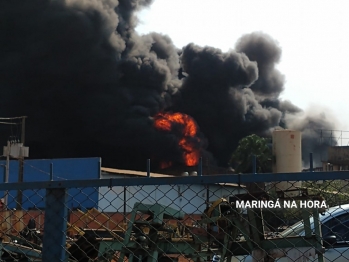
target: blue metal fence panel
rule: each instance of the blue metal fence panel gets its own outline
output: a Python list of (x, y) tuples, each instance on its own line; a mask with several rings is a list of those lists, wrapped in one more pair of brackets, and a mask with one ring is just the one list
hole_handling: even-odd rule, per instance
[[(68, 158), (66, 159), (51, 159), (29, 160), (24, 160), (24, 173), (23, 182), (34, 182), (51, 181), (51, 168), (52, 166), (53, 175), (52, 177), (54, 181), (79, 180), (96, 179), (100, 178), (101, 158)], [(93, 207), (97, 208), (98, 204), (98, 189), (94, 187), (81, 188), (83, 189), (73, 188), (68, 190), (68, 202), (69, 208), (79, 208), (84, 209)], [(34, 194), (32, 190), (25, 190), (23, 193), (23, 209), (40, 208), (45, 208), (45, 189), (35, 190)], [(9, 167), (9, 183), (14, 183), (18, 182), (19, 164), (18, 160), (11, 160)], [(16, 203), (17, 191), (11, 190), (9, 193), (8, 204), (9, 202), (8, 208), (16, 208)], [(5, 171), (6, 161), (0, 161), (0, 181), (4, 181), (5, 177)], [(3, 190), (0, 196), (0, 197), (4, 194)]]

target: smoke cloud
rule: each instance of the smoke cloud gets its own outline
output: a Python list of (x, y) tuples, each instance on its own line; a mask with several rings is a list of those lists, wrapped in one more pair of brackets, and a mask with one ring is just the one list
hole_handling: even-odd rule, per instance
[(278, 98), (280, 94), (284, 89), (284, 85), (285, 79), (283, 75), (275, 68), (275, 65), (279, 63), (281, 56), (281, 49), (273, 39), (269, 36), (265, 34), (261, 33), (254, 33), (242, 36), (238, 41), (235, 48), (237, 52), (241, 52), (246, 54), (252, 61), (256, 61), (258, 65), (259, 73), (259, 77), (258, 79), (251, 88), (253, 92), (257, 95), (268, 98)]
[(317, 166), (322, 166), (322, 162), (327, 160), (327, 150), (329, 146), (336, 146), (338, 137), (333, 137), (332, 132), (333, 134), (334, 128), (337, 124), (336, 118), (330, 114), (328, 109), (326, 109), (326, 114), (324, 109), (317, 106), (313, 106), (311, 111), (300, 112), (296, 114), (290, 114), (286, 115), (285, 121), (287, 125), (290, 129), (298, 130), (302, 132), (302, 149), (303, 163), (304, 167), (309, 167), (309, 162), (310, 156), (308, 155), (312, 152), (314, 164)]
[[(285, 77), (275, 68), (281, 57), (281, 49), (271, 37), (260, 32), (242, 36), (235, 48), (227, 53), (212, 47), (201, 47), (192, 43), (180, 49), (174, 46), (169, 36), (156, 33), (139, 36), (135, 30), (138, 11), (151, 5), (152, 0), (68, 0), (62, 1), (39, 0), (25, 1), (0, 1), (0, 86), (2, 93), (0, 100), (0, 110), (2, 117), (28, 115), (26, 126), (26, 143), (30, 148), (31, 158), (87, 157), (102, 156), (103, 165), (121, 168), (144, 169), (147, 157), (155, 162), (170, 161), (183, 164), (183, 150), (179, 145), (180, 138), (177, 132), (162, 132), (154, 127), (154, 117), (161, 112), (182, 112), (194, 118), (200, 129), (197, 134), (202, 155), (209, 158), (211, 162), (225, 167), (240, 138), (253, 133), (268, 136), (274, 127), (287, 126), (304, 131), (305, 146), (312, 149), (314, 144), (312, 128), (333, 128), (333, 124), (323, 117), (297, 118), (302, 110), (288, 101), (282, 101), (279, 97), (284, 88)], [(17, 134), (15, 129), (1, 126), (2, 134), (1, 141), (4, 146), (9, 135)]]

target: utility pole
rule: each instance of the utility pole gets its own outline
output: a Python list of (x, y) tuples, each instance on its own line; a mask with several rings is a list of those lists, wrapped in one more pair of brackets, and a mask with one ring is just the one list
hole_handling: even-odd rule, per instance
[[(25, 135), (25, 120), (28, 116), (23, 116), (19, 117), (0, 117), (0, 124), (13, 125), (18, 125), (19, 118), (21, 122), (21, 144), (18, 140), (8, 139), (7, 144), (3, 149), (3, 155), (6, 156), (6, 162), (4, 179), (4, 183), (9, 183), (9, 176), (10, 156), (19, 160), (19, 168), (18, 181), (23, 183), (23, 177), (24, 157), (29, 157), (29, 147), (24, 147)], [(22, 191), (19, 190), (17, 194), (17, 208), (20, 209), (22, 208)], [(7, 189), (4, 193), (4, 202), (8, 207), (8, 192)]]
[[(18, 182), (21, 183), (23, 182), (24, 172), (24, 152), (22, 151), (20, 151), (19, 158), (19, 167)], [(22, 116), (21, 125), (21, 139), (22, 147), (24, 147), (25, 139), (25, 122), (26, 116)], [(17, 195), (17, 210), (22, 210), (23, 196), (22, 190), (18, 190)]]
[[(4, 182), (7, 183), (9, 182), (9, 171), (10, 155), (10, 149), (11, 147), (9, 139), (7, 142), (6, 163), (5, 170), (5, 177)], [(4, 198), (4, 202), (6, 208), (8, 205), (8, 190), (6, 190), (5, 193)]]

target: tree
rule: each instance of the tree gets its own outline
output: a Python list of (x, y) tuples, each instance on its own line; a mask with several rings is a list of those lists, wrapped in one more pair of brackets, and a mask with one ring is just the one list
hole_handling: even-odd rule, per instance
[(235, 165), (235, 170), (239, 173), (251, 173), (253, 168), (252, 163), (252, 156), (254, 155), (256, 156), (257, 170), (258, 173), (271, 172), (271, 164), (272, 154), (271, 149), (268, 145), (268, 140), (254, 134), (243, 138), (239, 142), (238, 147), (232, 155), (231, 160), (231, 164)]

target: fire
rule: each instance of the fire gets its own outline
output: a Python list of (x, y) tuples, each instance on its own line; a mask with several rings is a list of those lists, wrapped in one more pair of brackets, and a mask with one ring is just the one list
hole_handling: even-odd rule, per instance
[[(183, 160), (187, 166), (194, 166), (198, 164), (200, 155), (199, 149), (195, 147), (195, 141), (199, 141), (199, 138), (195, 136), (197, 136), (198, 128), (193, 118), (185, 114), (179, 113), (158, 113), (154, 118), (154, 125), (156, 129), (164, 131), (170, 132), (174, 130), (174, 126), (180, 126), (180, 138), (178, 144), (183, 151)], [(165, 166), (168, 167), (168, 163), (161, 164), (161, 167)]]
[(172, 166), (172, 162), (171, 161), (167, 162), (164, 161), (160, 163), (160, 168), (163, 169), (167, 168), (171, 166)]

